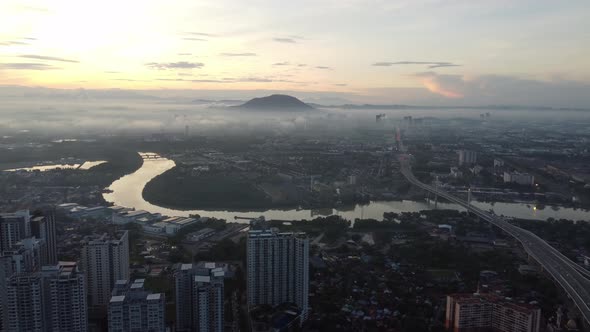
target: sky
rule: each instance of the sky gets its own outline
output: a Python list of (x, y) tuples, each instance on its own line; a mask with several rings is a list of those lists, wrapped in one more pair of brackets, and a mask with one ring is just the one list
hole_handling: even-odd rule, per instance
[(551, 1), (541, 0), (270, 0), (171, 0), (167, 1), (1, 0), (0, 5), (0, 85), (36, 86), (64, 89), (102, 89), (226, 91), (229, 98), (237, 91), (285, 91), (304, 95), (312, 93), (360, 102), (462, 105), (516, 104), (590, 108), (590, 3), (586, 0)]

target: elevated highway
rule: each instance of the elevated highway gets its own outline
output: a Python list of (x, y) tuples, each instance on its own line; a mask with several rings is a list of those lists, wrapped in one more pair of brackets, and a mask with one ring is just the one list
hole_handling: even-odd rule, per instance
[(414, 185), (456, 204), (460, 205), (472, 213), (498, 227), (514, 238), (519, 241), (529, 256), (536, 260), (543, 268), (565, 291), (578, 308), (581, 314), (587, 323), (590, 323), (590, 271), (585, 270), (582, 266), (572, 261), (542, 239), (531, 232), (511, 224), (502, 217), (481, 209), (460, 198), (452, 195), (438, 188), (422, 183), (413, 175), (409, 161), (407, 157), (403, 156), (400, 159), (401, 171), (408, 181)]

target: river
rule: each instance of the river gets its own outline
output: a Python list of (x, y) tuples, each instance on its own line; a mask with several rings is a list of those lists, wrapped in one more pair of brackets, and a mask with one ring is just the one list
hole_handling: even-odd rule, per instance
[[(373, 218), (381, 221), (384, 212), (416, 212), (428, 209), (433, 209), (435, 205), (425, 201), (374, 201), (364, 205), (343, 206), (335, 209), (290, 209), (285, 210), (275, 209), (256, 211), (206, 210), (182, 210), (166, 208), (152, 204), (143, 199), (142, 193), (145, 186), (151, 179), (175, 167), (175, 162), (152, 153), (140, 153), (144, 159), (142, 166), (136, 171), (113, 182), (109, 188), (111, 192), (102, 194), (105, 200), (117, 205), (169, 216), (187, 216), (192, 214), (223, 219), (233, 221), (235, 216), (252, 217), (263, 216), (268, 219), (291, 220), (312, 219), (319, 216), (338, 215), (348, 220), (353, 220), (357, 218)], [(493, 209), (496, 214), (512, 217), (545, 220), (549, 218), (579, 220), (590, 221), (590, 211), (581, 209), (547, 206), (543, 210), (529, 204), (496, 202), (497, 203), (473, 202), (473, 204), (485, 210)], [(445, 203), (438, 203), (438, 209), (448, 209), (465, 210), (456, 204)], [(152, 158), (147, 158), (148, 154)]]

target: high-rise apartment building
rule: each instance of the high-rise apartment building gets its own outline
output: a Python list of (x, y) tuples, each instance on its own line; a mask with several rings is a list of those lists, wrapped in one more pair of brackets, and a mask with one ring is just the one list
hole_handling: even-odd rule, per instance
[(56, 265), (43, 266), (41, 273), (43, 282), (44, 310), (46, 332), (84, 332), (88, 330), (87, 304), (87, 298), (84, 280), (84, 276), (78, 268), (77, 263), (73, 262), (61, 262)]
[(9, 250), (3, 251), (0, 256), (0, 331), (5, 331), (7, 328), (7, 323), (9, 319), (8, 314), (8, 302), (7, 283), (9, 278), (16, 274), (23, 273), (33, 273), (40, 270), (42, 263), (41, 253), (44, 245), (44, 241), (33, 238), (28, 238), (20, 241)]
[(540, 319), (541, 313), (540, 308), (524, 303), (515, 303), (495, 294), (477, 294), (455, 294), (447, 296), (446, 313), (445, 325), (447, 330), (457, 332), (470, 331), (491, 330), (501, 332), (538, 332), (540, 329)]
[(7, 319), (5, 323), (6, 330), (10, 332), (45, 332), (43, 298), (42, 278), (40, 272), (27, 272), (22, 273), (14, 274), (7, 279)]
[(285, 303), (295, 303), (301, 311), (301, 322), (307, 319), (308, 311), (309, 271), (309, 241), (305, 233), (280, 233), (273, 229), (249, 230), (247, 245), (247, 279), (248, 303), (250, 307), (263, 304), (275, 306)]
[(144, 279), (136, 279), (132, 284), (127, 280), (118, 280), (113, 288), (112, 295), (108, 307), (108, 330), (111, 332), (132, 332), (136, 331), (155, 332), (166, 332), (165, 315), (165, 297), (163, 293), (153, 294), (144, 289)]
[(176, 294), (176, 331), (181, 332), (195, 331), (212, 332), (219, 332), (224, 331), (224, 272), (222, 268), (216, 267), (215, 263), (206, 263), (201, 265), (187, 264), (181, 264), (178, 268), (175, 274)]
[(31, 230), (30, 215), (28, 210), (24, 210), (13, 213), (0, 213), (0, 251), (9, 250), (13, 248), (20, 240), (31, 236)]
[(533, 175), (527, 173), (511, 172), (504, 172), (503, 177), (504, 184), (505, 183), (514, 183), (522, 185), (533, 186), (534, 184), (535, 179)]
[(40, 270), (41, 266), (45, 264), (43, 253), (45, 250), (45, 243), (43, 240), (34, 238), (25, 238), (18, 242), (9, 250), (3, 251), (0, 257), (0, 261), (2, 261), (9, 275), (13, 273), (30, 272), (34, 272)]
[(7, 279), (6, 285), (7, 303), (7, 319), (4, 327), (6, 331), (13, 332), (37, 331), (42, 332), (87, 332), (87, 317), (86, 294), (84, 286), (84, 278), (77, 268), (76, 263), (61, 262), (59, 265), (43, 267), (42, 271), (15, 273)]
[(7, 291), (7, 279), (11, 274), (9, 270), (11, 265), (10, 259), (6, 257), (0, 257), (0, 331), (6, 331), (6, 325), (8, 320), (8, 316), (7, 308), (8, 304)]
[(35, 216), (31, 218), (31, 232), (34, 237), (44, 240), (45, 244), (44, 257), (45, 264), (51, 265), (55, 265), (58, 261), (57, 252), (57, 243), (56, 232), (55, 217), (53, 213), (49, 213), (46, 215)]
[(477, 161), (477, 152), (468, 150), (459, 150), (458, 155), (459, 153), (459, 165), (472, 164), (476, 163)]
[(85, 237), (82, 243), (81, 260), (80, 258), (81, 267), (85, 274), (89, 301), (89, 306), (107, 306), (111, 298), (111, 294), (112, 288), (117, 280), (129, 280), (129, 250), (128, 231), (123, 231), (113, 235), (104, 234)]

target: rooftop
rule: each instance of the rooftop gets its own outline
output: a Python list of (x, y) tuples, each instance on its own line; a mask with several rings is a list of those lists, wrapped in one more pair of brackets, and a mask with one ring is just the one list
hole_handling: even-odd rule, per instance
[(189, 224), (196, 221), (196, 219), (192, 218), (181, 218), (183, 219), (173, 221), (172, 223), (180, 225), (184, 225)]
[(304, 232), (279, 232), (273, 229), (267, 229), (265, 230), (252, 230), (248, 231), (248, 237), (251, 238), (256, 238), (277, 237), (300, 237), (304, 238), (308, 235)]
[(127, 208), (121, 206), (117, 206), (116, 205), (108, 207), (110, 209), (114, 211), (119, 211), (127, 209)]
[(120, 302), (124, 302), (125, 298), (125, 296), (123, 295), (119, 296), (112, 296), (110, 302), (111, 303)]
[(148, 214), (150, 213), (144, 210), (138, 210), (136, 211), (131, 211), (126, 213), (125, 216), (128, 217), (134, 217), (143, 215)]
[(205, 276), (197, 275), (194, 277), (194, 281), (197, 282), (207, 282), (207, 283), (211, 281), (211, 280), (210, 276)]
[(102, 244), (108, 242), (117, 242), (129, 231), (125, 230), (123, 231), (114, 231), (109, 233), (95, 234), (85, 236), (82, 241), (84, 243), (93, 245), (94, 244)]
[(86, 209), (86, 212), (97, 211), (106, 209), (105, 207), (101, 206), (98, 206), (94, 207), (90, 207)]
[(486, 303), (500, 305), (507, 307), (513, 310), (525, 313), (529, 313), (530, 311), (538, 309), (538, 307), (534, 305), (527, 303), (513, 302), (511, 298), (507, 298), (502, 296), (490, 293), (477, 293), (473, 294), (453, 294), (448, 296), (453, 298), (456, 303), (465, 305), (472, 304), (477, 304)]
[(111, 300), (110, 303), (117, 302), (140, 302), (147, 300), (157, 300), (161, 299), (164, 295), (159, 293), (157, 294), (153, 294), (148, 291), (144, 289), (144, 285), (145, 279), (137, 279), (132, 282), (128, 280), (118, 280), (113, 288)]

